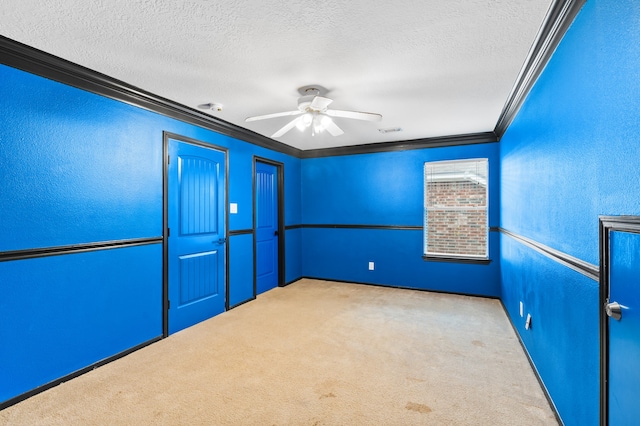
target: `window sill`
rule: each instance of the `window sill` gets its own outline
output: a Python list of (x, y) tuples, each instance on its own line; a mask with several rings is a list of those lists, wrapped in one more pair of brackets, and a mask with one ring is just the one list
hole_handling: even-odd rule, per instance
[(447, 256), (422, 255), (424, 261), (435, 262), (461, 263), (468, 264), (474, 264), (487, 265), (491, 263), (491, 259), (462, 257)]

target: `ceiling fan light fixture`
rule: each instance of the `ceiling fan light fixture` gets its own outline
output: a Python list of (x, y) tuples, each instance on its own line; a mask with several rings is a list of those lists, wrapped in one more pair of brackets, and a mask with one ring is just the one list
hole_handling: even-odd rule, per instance
[(367, 121), (381, 121), (382, 115), (374, 113), (356, 111), (338, 110), (328, 108), (334, 100), (320, 95), (320, 89), (313, 86), (309, 86), (298, 90), (302, 95), (298, 100), (298, 106), (296, 110), (275, 113), (249, 117), (244, 120), (250, 122), (280, 117), (293, 116), (298, 116), (286, 124), (272, 135), (272, 138), (277, 138), (282, 136), (295, 127), (302, 131), (309, 127), (311, 128), (311, 136), (326, 131), (332, 136), (339, 136), (345, 133), (333, 120), (332, 117), (337, 117)]
[(313, 116), (312, 114), (307, 112), (298, 119), (296, 123), (296, 128), (300, 131), (302, 132), (313, 123)]
[(312, 136), (314, 136), (316, 134), (322, 133), (325, 129), (325, 128), (322, 124), (318, 118), (315, 118), (313, 125), (312, 132)]

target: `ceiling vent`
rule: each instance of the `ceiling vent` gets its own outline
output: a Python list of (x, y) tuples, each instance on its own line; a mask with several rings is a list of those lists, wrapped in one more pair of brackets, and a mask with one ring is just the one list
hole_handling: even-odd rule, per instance
[(403, 128), (397, 127), (394, 128), (378, 129), (379, 132), (383, 134), (398, 132), (401, 132)]

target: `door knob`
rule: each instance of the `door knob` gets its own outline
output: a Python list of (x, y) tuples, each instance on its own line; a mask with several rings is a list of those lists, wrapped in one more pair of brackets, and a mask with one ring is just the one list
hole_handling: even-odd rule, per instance
[(607, 315), (612, 318), (616, 320), (620, 320), (622, 316), (622, 309), (620, 304), (616, 302), (611, 302), (606, 305), (605, 310)]
[[(219, 238), (221, 239), (217, 240), (217, 244), (221, 245), (225, 243), (226, 242), (226, 238)], [(214, 240), (214, 244), (216, 243)]]

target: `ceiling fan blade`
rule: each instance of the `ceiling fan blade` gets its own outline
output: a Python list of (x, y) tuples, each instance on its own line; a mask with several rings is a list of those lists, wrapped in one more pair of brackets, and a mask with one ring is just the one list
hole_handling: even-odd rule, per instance
[(328, 120), (329, 121), (324, 123), (325, 129), (333, 136), (339, 136), (343, 134), (345, 132), (332, 121)]
[(303, 117), (297, 117), (288, 123), (270, 137), (275, 138), (279, 137), (283, 135), (289, 131), (294, 127), (295, 127), (298, 121), (303, 119), (301, 118)]
[(325, 97), (319, 96), (315, 96), (308, 107), (313, 110), (321, 111), (325, 110), (328, 106), (330, 104), (334, 101), (333, 100)]
[(244, 120), (247, 122), (255, 121), (274, 118), (278, 117), (298, 115), (303, 113), (303, 111), (297, 110), (293, 111), (290, 111), (270, 114), (258, 116), (249, 117)]
[(339, 110), (327, 110), (324, 114), (335, 117), (339, 117), (369, 121), (379, 121), (382, 119), (382, 115), (374, 113), (362, 112), (351, 111)]

